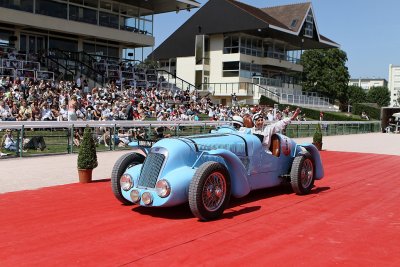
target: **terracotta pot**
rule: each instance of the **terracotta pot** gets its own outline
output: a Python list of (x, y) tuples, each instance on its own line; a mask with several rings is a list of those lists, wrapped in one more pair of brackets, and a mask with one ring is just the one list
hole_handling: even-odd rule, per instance
[(320, 152), (322, 150), (322, 146), (323, 144), (324, 143), (320, 142), (313, 143), (315, 142), (311, 143), (315, 146), (316, 146), (316, 147)]
[(92, 180), (92, 173), (93, 169), (78, 169), (79, 178), (79, 182), (82, 183), (90, 183)]

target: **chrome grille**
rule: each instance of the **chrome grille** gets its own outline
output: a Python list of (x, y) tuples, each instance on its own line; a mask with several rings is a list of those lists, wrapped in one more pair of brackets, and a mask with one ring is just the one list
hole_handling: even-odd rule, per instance
[(155, 186), (164, 161), (165, 159), (165, 155), (156, 153), (149, 153), (147, 156), (143, 165), (141, 173), (139, 178), (138, 185), (139, 186), (150, 188), (154, 188)]

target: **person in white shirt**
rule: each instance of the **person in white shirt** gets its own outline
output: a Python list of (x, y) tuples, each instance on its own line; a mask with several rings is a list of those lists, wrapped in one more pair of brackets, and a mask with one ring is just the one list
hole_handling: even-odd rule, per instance
[(48, 103), (46, 102), (42, 104), (41, 113), (42, 121), (49, 121), (53, 120), (53, 114), (50, 108)]
[(3, 137), (3, 141), (2, 142), (5, 149), (9, 151), (17, 151), (17, 144), (13, 137), (12, 132), (10, 129), (6, 129), (6, 133)]
[(267, 125), (264, 129), (264, 117), (259, 113), (254, 114), (253, 116), (253, 120), (254, 126), (252, 129), (252, 133), (259, 137), (265, 150), (269, 152), (270, 141), (271, 143), (271, 137), (272, 135), (281, 131), (293, 120), (295, 120), (298, 115), (300, 112), (300, 108), (297, 108), (296, 110), (290, 118), (285, 118), (281, 120), (274, 123)]

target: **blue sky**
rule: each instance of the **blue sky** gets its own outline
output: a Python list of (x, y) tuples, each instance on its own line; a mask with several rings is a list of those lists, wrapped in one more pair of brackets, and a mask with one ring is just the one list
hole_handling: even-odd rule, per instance
[[(347, 65), (352, 78), (383, 78), (388, 79), (388, 74), (389, 64), (400, 65), (400, 21), (399, 17), (400, 5), (400, 0), (313, 0), (312, 3), (320, 33), (341, 45), (341, 49), (347, 53), (348, 59)], [(161, 43), (189, 18), (195, 13), (195, 9), (190, 12), (184, 11), (156, 15), (154, 19), (154, 33), (156, 40), (156, 47)], [(264, 7), (304, 2), (307, 1), (285, 0), (242, 0), (241, 2), (257, 7)], [(197, 0), (202, 4), (208, 2), (203, 0)]]

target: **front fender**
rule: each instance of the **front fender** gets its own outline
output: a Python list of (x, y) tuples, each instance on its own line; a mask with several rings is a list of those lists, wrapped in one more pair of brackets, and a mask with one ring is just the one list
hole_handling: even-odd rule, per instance
[[(308, 143), (305, 144), (297, 145), (299, 147), (302, 147), (306, 149), (311, 155), (313, 159), (315, 166), (315, 179), (318, 180), (322, 179), (324, 176), (324, 170), (321, 157), (319, 152), (317, 148), (312, 144)], [(300, 148), (295, 150), (299, 151), (300, 150), (301, 152), (301, 149)]]
[(222, 149), (218, 149), (206, 152), (210, 155), (213, 155), (222, 157), (226, 163), (228, 171), (229, 171), (231, 179), (231, 192), (234, 197), (238, 198), (242, 197), (246, 195), (250, 192), (250, 186), (248, 182), (246, 169), (243, 164), (240, 160), (235, 154), (228, 150)]

